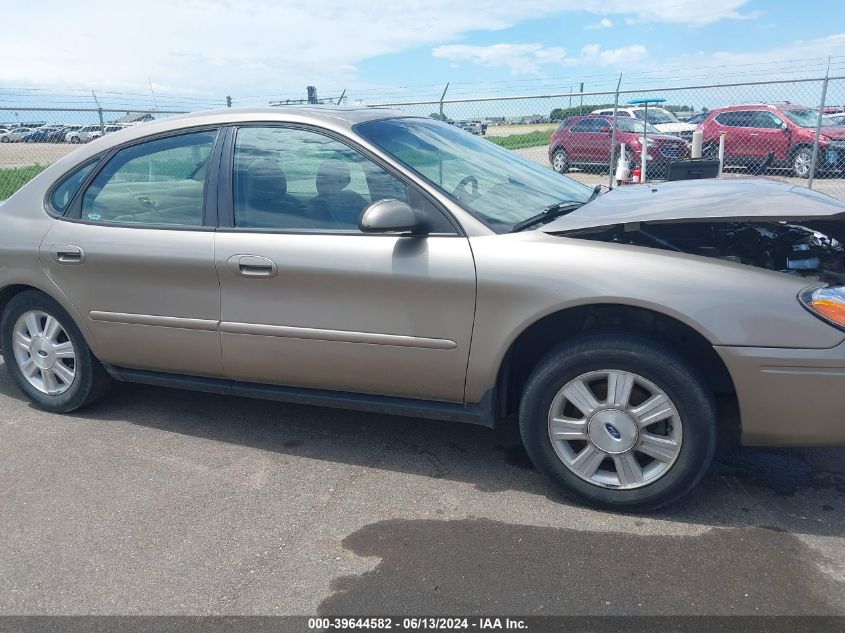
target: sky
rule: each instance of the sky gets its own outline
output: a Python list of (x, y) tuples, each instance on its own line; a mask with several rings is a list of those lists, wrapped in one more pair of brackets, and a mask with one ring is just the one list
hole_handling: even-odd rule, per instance
[(146, 0), (129, 8), (111, 2), (92, 0), (3, 1), (11, 4), (14, 28), (5, 28), (0, 49), (0, 106), (11, 107), (48, 103), (70, 107), (93, 104), (92, 89), (106, 107), (219, 108), (230, 95), (236, 105), (256, 105), (276, 99), (305, 97), (305, 85), (316, 85), (321, 97), (338, 96), (346, 89), (347, 102), (375, 103), (437, 98), (449, 81), (448, 98), (577, 91), (582, 81), (587, 91), (612, 88), (621, 72), (624, 88), (822, 76), (830, 55), (832, 74), (845, 75), (845, 25), (841, 1), (717, 0), (523, 0), (497, 3), (486, 0), (285, 0)]

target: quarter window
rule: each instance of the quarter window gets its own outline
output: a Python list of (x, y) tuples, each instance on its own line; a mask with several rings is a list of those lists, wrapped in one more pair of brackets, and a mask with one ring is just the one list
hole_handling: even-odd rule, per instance
[(81, 218), (89, 221), (157, 225), (200, 226), (203, 220), (204, 187), (209, 159), (217, 131), (205, 131), (153, 140), (119, 151), (95, 178), (83, 195)]
[(423, 201), (406, 185), (348, 146), (323, 134), (303, 129), (278, 127), (246, 127), (238, 130), (235, 147), (233, 200), (235, 226), (243, 228), (340, 230), (357, 232), (360, 218), (366, 207), (380, 199), (398, 199), (419, 207)]
[(96, 161), (83, 166), (64, 178), (54, 190), (50, 198), (50, 202), (53, 209), (62, 214), (66, 211), (71, 201), (83, 182), (91, 172), (96, 164)]

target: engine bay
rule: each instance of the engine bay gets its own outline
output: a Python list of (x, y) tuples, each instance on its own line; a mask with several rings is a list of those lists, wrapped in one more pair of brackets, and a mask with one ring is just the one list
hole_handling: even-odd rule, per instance
[(683, 223), (620, 225), (596, 233), (580, 235), (585, 238), (650, 247), (731, 261), (761, 268), (797, 275), (824, 283), (845, 284), (845, 248), (841, 240), (845, 239), (841, 223), (828, 221), (797, 224), (788, 222), (762, 223), (721, 221), (717, 222), (687, 222)]

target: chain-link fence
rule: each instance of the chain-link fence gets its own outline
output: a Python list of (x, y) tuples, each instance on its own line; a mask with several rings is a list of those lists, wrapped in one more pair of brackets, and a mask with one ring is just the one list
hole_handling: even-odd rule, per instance
[(616, 164), (623, 145), (631, 168), (644, 170), (649, 180), (666, 177), (668, 163), (689, 157), (693, 150), (693, 131), (701, 130), (701, 157), (722, 160), (724, 177), (762, 175), (806, 186), (845, 200), (845, 77), (768, 82), (752, 82), (672, 88), (640, 89), (518, 97), (369, 104), (375, 107), (399, 108), (414, 114), (443, 119), (533, 160), (590, 184), (615, 184)]
[(123, 128), (182, 112), (173, 110), (111, 110), (95, 108), (76, 108), (72, 109), (46, 108), (26, 109), (3, 107), (0, 101), (0, 200), (5, 199), (31, 178), (49, 165), (85, 143)]
[[(413, 114), (443, 119), (530, 159), (590, 184), (615, 185), (616, 163), (623, 150), (631, 167), (645, 172), (649, 181), (666, 177), (668, 165), (693, 154), (693, 131), (701, 131), (701, 156), (721, 160), (722, 176), (767, 176), (815, 189), (845, 200), (845, 77), (809, 79), (705, 85), (671, 88), (631, 89), (624, 86), (612, 91), (487, 98), (427, 100), (411, 102), (367, 102), (368, 106), (398, 108)], [(40, 170), (83, 143), (126, 126), (182, 112), (174, 110), (144, 110), (32, 108), (5, 107), (0, 96), (0, 200), (8, 196)]]

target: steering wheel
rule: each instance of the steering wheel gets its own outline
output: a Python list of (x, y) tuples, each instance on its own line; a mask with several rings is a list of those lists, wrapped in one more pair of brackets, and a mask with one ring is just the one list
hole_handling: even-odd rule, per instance
[[(478, 190), (478, 179), (472, 175), (468, 175), (463, 178), (456, 186), (453, 191), (453, 195), (459, 200), (464, 201), (469, 201), (475, 198), (479, 195)], [(469, 184), (471, 187), (467, 188)]]

